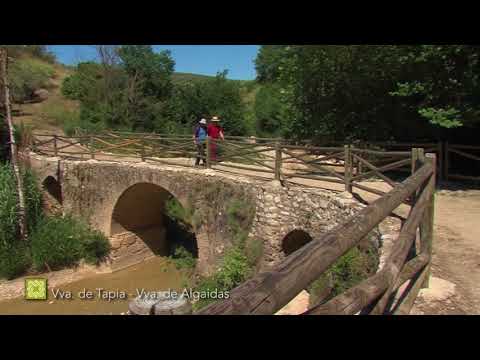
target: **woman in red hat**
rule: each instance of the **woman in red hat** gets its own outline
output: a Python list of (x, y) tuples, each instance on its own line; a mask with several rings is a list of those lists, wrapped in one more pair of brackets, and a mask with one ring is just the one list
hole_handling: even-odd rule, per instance
[(208, 134), (211, 139), (210, 146), (210, 158), (212, 161), (216, 161), (217, 157), (217, 148), (216, 143), (219, 139), (224, 140), (224, 132), (222, 128), (219, 123), (220, 119), (216, 116), (214, 116), (208, 126)]

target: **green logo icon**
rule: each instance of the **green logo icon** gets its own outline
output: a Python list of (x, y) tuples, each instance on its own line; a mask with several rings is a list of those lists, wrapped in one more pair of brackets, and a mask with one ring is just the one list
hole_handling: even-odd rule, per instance
[(47, 279), (25, 279), (25, 300), (47, 300)]

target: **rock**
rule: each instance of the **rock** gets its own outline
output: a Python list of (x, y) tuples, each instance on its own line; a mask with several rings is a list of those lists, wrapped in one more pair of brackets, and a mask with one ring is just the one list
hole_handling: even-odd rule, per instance
[(157, 292), (150, 292), (136, 298), (129, 305), (129, 312), (135, 315), (187, 315), (192, 313), (192, 307), (188, 299), (181, 294), (178, 294), (174, 292), (162, 291)]
[(39, 90), (35, 90), (33, 94), (34, 98), (34, 100), (41, 102), (47, 100), (49, 96), (49, 91), (45, 89), (37, 89)]
[(272, 187), (277, 188), (282, 188), (282, 186), (281, 182), (277, 180), (273, 180), (271, 183)]
[(339, 196), (344, 199), (353, 199), (353, 195), (350, 193), (346, 191), (345, 191), (341, 193), (340, 192)]
[(166, 299), (159, 302), (154, 306), (154, 315), (192, 315), (192, 306), (188, 299), (182, 296), (180, 296), (175, 299)]
[(273, 199), (273, 195), (269, 194), (266, 194), (268, 195), (264, 195), (266, 196), (264, 197), (266, 201), (272, 201)]
[(455, 291), (456, 285), (448, 281), (435, 277), (431, 277), (430, 280), (428, 289), (422, 289), (418, 295), (426, 302), (436, 302), (444, 301), (450, 298), (455, 295)]

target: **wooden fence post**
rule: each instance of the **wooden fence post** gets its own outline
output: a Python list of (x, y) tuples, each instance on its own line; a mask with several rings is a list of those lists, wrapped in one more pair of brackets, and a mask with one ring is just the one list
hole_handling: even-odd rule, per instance
[(57, 139), (57, 135), (54, 135), (54, 156), (57, 157), (58, 155), (58, 148)]
[(435, 192), (436, 170), (436, 155), (431, 153), (427, 153), (425, 158), (425, 162), (431, 164), (434, 172), (431, 177), (430, 181), (433, 182), (432, 190), (432, 195), (428, 205), (423, 215), (422, 220), (420, 224), (420, 239), (421, 253), (424, 254), (424, 253), (429, 254), (430, 259), (429, 263), (426, 268), (426, 277), (424, 282), (422, 288), (429, 288), (429, 280), (431, 272), (432, 254), (432, 249), (434, 226), (434, 214)]
[(439, 181), (443, 180), (443, 164), (444, 160), (443, 151), (443, 144), (440, 140), (437, 145), (437, 155), (438, 167), (437, 178)]
[(344, 162), (345, 170), (344, 168), (345, 186), (345, 191), (351, 193), (352, 193), (352, 186), (351, 182), (352, 172), (352, 166), (351, 147), (350, 145), (346, 145), (344, 146), (345, 152), (345, 157)]
[(209, 169), (211, 168), (211, 150), (210, 145), (211, 147), (211, 141), (210, 136), (207, 136), (206, 139), (206, 168)]
[(280, 181), (281, 177), (282, 157), (282, 152), (281, 145), (279, 141), (278, 140), (275, 144), (275, 180), (276, 180)]
[(412, 148), (411, 151), (411, 174), (413, 175), (416, 170), (417, 166), (418, 156), (418, 149), (416, 148)]
[(92, 135), (91, 135), (89, 139), (89, 145), (91, 157), (91, 159), (95, 159), (94, 141), (94, 139)]

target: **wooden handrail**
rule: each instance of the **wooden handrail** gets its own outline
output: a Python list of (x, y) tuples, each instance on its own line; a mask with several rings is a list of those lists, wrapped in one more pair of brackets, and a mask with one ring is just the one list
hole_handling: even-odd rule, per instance
[(322, 237), (313, 241), (296, 251), (279, 264), (267, 272), (261, 273), (234, 289), (227, 300), (211, 304), (198, 312), (199, 315), (228, 314), (273, 314), (284, 306), (299, 293), (317, 279), (341, 256), (356, 245), (376, 226), (406, 199), (412, 195), (434, 172), (432, 165), (427, 163), (422, 166), (419, 170), (399, 185), (367, 207), (363, 209), (355, 216)]

